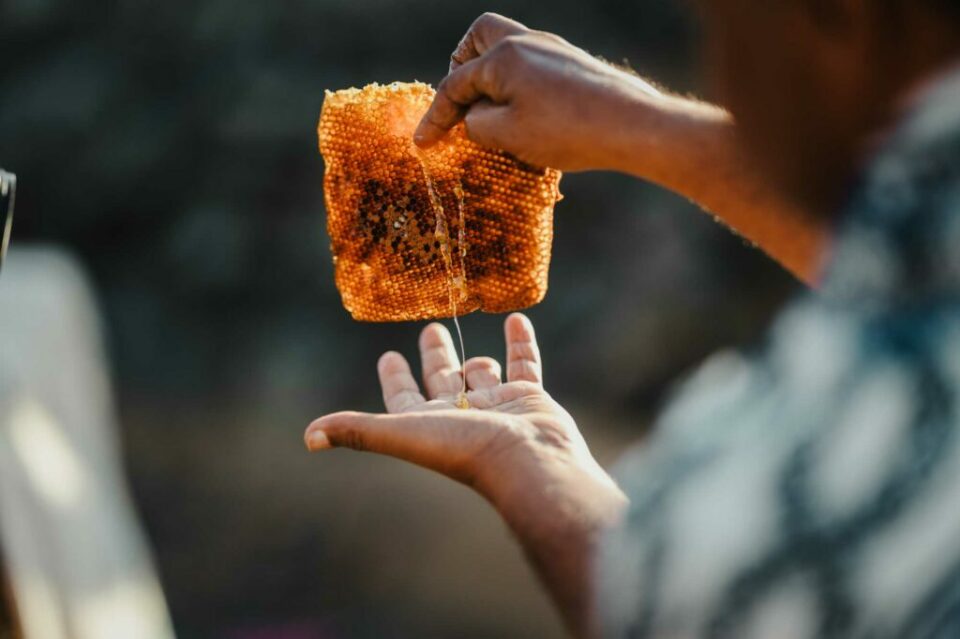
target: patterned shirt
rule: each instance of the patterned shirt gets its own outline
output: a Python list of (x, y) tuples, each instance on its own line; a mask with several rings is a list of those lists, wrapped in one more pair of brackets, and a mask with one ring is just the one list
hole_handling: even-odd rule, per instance
[(653, 437), (621, 461), (616, 475), (632, 502), (624, 524), (604, 541), (598, 571), (599, 602), (605, 637), (780, 639), (835, 637), (942, 639), (960, 637), (960, 73), (954, 73), (929, 90), (867, 169), (839, 224), (823, 288), (800, 296), (781, 313), (758, 352), (714, 355), (682, 388), (661, 418)]

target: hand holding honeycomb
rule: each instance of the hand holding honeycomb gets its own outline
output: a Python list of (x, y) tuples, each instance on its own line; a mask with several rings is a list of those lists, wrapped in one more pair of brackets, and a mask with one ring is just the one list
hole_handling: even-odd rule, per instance
[(319, 144), (326, 166), (324, 183), (328, 230), (335, 264), (335, 279), (345, 307), (357, 321), (394, 321), (444, 318), (480, 310), (499, 313), (522, 309), (540, 302), (546, 293), (552, 237), (553, 206), (559, 198), (560, 171), (530, 167), (506, 153), (481, 147), (469, 140), (461, 123), (442, 142), (424, 151), (412, 144), (413, 131), (435, 95), (431, 86), (420, 83), (395, 83), (326, 93), (318, 129)]

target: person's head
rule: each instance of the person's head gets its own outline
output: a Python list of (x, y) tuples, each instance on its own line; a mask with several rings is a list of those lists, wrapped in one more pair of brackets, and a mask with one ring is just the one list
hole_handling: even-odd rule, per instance
[(892, 124), (905, 94), (960, 55), (960, 0), (700, 0), (705, 16), (705, 55), (709, 78), (718, 100), (734, 114), (745, 142), (769, 178), (791, 195), (826, 215), (834, 213), (853, 177), (865, 158), (871, 138)]

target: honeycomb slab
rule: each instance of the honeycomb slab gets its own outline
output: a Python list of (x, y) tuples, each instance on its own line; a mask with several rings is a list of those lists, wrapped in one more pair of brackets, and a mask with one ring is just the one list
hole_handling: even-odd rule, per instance
[(444, 318), (480, 310), (495, 313), (524, 309), (541, 301), (546, 293), (553, 232), (553, 206), (559, 198), (560, 171), (530, 166), (502, 151), (482, 147), (468, 140), (463, 124), (457, 125), (443, 141), (427, 150), (420, 150), (411, 142), (415, 128), (433, 99), (434, 90), (424, 83), (395, 83), (326, 93), (318, 128), (319, 146), (325, 162), (324, 187), (328, 229), (335, 266), (335, 281), (345, 307), (356, 320), (379, 322)]

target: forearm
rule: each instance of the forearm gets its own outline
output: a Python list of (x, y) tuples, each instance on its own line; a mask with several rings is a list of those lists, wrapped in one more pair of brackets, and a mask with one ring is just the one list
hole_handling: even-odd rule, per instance
[(766, 252), (802, 280), (815, 285), (827, 238), (824, 223), (779, 195), (741, 151), (731, 117), (719, 108), (660, 92), (639, 77), (600, 60), (554, 35), (533, 31), (500, 15), (485, 14), (473, 24), (453, 57), (452, 72), (440, 83), (435, 99), (418, 126), (414, 141), (428, 148), (459, 122), (464, 120), (469, 137), (478, 144), (503, 149), (531, 164), (569, 170), (607, 169), (626, 172), (654, 182), (691, 199)]
[(597, 637), (597, 622), (594, 609), (594, 561), (604, 533), (619, 522), (628, 501), (605, 472), (597, 467), (597, 473), (586, 476), (582, 473), (560, 472), (554, 474), (555, 483), (539, 486), (540, 495), (531, 493), (529, 485), (521, 488), (515, 498), (508, 498), (508, 505), (494, 504), (512, 530), (539, 579), (550, 595), (572, 635), (580, 639)]
[(732, 119), (725, 111), (713, 106), (669, 95), (652, 96), (635, 90), (621, 107), (623, 122), (613, 127), (616, 133), (607, 146), (608, 168), (625, 172), (654, 182), (690, 199), (765, 252), (804, 282), (816, 286), (821, 261), (829, 239), (828, 227), (817, 217), (793, 204), (765, 182), (740, 148)]

